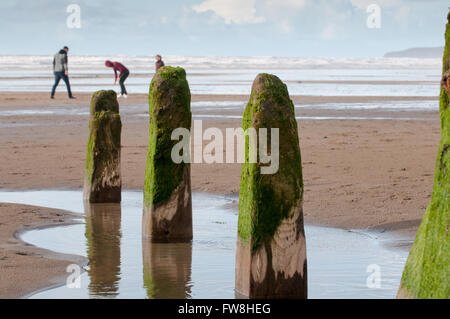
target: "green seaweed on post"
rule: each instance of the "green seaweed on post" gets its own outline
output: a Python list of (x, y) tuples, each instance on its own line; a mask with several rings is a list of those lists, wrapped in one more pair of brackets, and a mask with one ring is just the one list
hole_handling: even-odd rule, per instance
[[(191, 97), (185, 71), (179, 67), (165, 67), (159, 68), (150, 85), (149, 96), (149, 112), (150, 116), (148, 153), (144, 189), (144, 202), (147, 207), (163, 202), (169, 199), (174, 190), (179, 186), (183, 178), (184, 167), (190, 163), (183, 163), (177, 164), (172, 162), (171, 155), (171, 151), (173, 147), (178, 141), (171, 141), (171, 134), (174, 129), (181, 127), (190, 129), (191, 125), (191, 120), (190, 101)], [(165, 108), (166, 105), (171, 105), (170, 109)]]
[[(288, 217), (292, 208), (300, 206), (303, 199), (303, 182), (297, 123), (295, 117), (293, 104), (289, 97), (286, 85), (276, 76), (268, 74), (260, 74), (257, 78), (260, 86), (252, 89), (252, 94), (244, 112), (242, 124), (244, 131), (251, 127), (256, 128), (279, 128), (281, 137), (279, 153), (284, 155), (280, 157), (279, 171), (272, 175), (264, 175), (260, 173), (261, 163), (249, 163), (249, 137), (245, 138), (245, 160), (242, 166), (239, 206), (238, 229), (238, 235), (245, 242), (251, 242), (253, 252), (263, 243), (272, 239), (282, 220)], [(271, 109), (266, 108), (267, 105), (277, 105), (278, 107)]]
[[(441, 298), (446, 299), (450, 298), (450, 239), (449, 235), (450, 213), (450, 119), (449, 96), (445, 89), (441, 87), (440, 101), (441, 138), (436, 164), (434, 182), (431, 201), (426, 211), (416, 235), (415, 240), (408, 257), (402, 277), (400, 288), (397, 297), (404, 298), (436, 299)], [(443, 74), (450, 71), (450, 58), (449, 54), (450, 38), (450, 14), (449, 12), (445, 35), (445, 47), (443, 61)]]

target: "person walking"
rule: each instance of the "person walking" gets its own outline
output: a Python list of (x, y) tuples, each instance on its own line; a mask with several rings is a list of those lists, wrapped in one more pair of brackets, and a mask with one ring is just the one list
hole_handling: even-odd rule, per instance
[[(129, 75), (129, 70), (122, 64), (118, 62), (113, 62), (108, 60), (105, 62), (105, 66), (113, 68), (115, 75), (115, 79), (114, 86), (117, 82), (118, 77), (119, 79), (119, 83), (121, 90), (119, 97), (122, 97), (127, 98), (127, 92), (124, 83), (127, 78)], [(118, 76), (117, 71), (119, 71), (119, 75)]]
[(67, 89), (69, 98), (74, 100), (71, 90), (68, 75), (68, 56), (69, 48), (66, 46), (55, 55), (53, 61), (53, 68), (55, 79), (54, 85), (53, 85), (51, 93), (51, 98), (54, 99), (55, 91), (61, 79), (65, 82)]
[(156, 55), (155, 58), (156, 58), (155, 67), (156, 73), (161, 67), (165, 66), (164, 61), (163, 63), (161, 55)]

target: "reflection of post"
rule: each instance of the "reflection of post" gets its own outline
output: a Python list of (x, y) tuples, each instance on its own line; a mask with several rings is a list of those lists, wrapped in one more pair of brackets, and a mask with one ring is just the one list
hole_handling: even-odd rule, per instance
[(191, 277), (192, 243), (178, 243), (174, 244), (164, 243), (152, 243), (150, 239), (143, 238), (142, 242), (143, 252), (143, 270), (144, 286), (147, 291), (147, 297), (150, 299), (166, 299), (170, 298), (177, 299), (184, 299), (190, 297), (191, 291), (190, 283)]
[(120, 250), (121, 232), (120, 228), (121, 222), (121, 209), (120, 204), (90, 204), (85, 202), (86, 223), (87, 253), (89, 260), (89, 268), (88, 273), (90, 278), (89, 291), (90, 295), (102, 297), (109, 296), (114, 296), (118, 294), (118, 282), (120, 278)]

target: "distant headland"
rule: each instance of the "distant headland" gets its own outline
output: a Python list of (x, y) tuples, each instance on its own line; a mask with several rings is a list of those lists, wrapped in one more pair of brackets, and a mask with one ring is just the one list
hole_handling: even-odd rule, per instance
[(443, 53), (444, 48), (442, 47), (420, 47), (416, 48), (411, 48), (399, 51), (396, 51), (388, 52), (383, 56), (389, 58), (393, 57), (416, 58), (441, 58)]

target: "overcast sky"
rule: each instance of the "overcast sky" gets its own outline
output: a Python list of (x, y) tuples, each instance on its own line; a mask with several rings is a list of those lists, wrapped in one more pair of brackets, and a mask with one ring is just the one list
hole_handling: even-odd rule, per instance
[[(0, 25), (2, 40), (0, 54), (52, 54), (63, 45), (71, 46), (71, 54), (80, 55), (153, 55), (157, 53), (164, 55), (280, 56), (319, 57), (378, 57), (389, 51), (417, 47), (443, 46), (443, 35), (450, 1), (446, 0), (206, 0), (95, 0), (0, 0)], [(66, 11), (69, 4), (79, 4), (81, 11), (81, 28), (67, 28), (67, 20), (70, 15)], [(379, 28), (367, 28), (367, 9), (370, 4), (378, 4), (380, 8), (381, 23)]]

